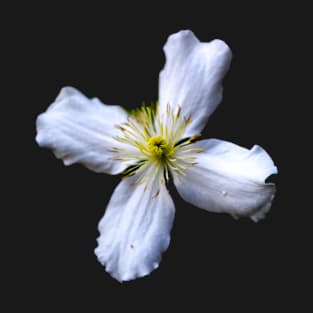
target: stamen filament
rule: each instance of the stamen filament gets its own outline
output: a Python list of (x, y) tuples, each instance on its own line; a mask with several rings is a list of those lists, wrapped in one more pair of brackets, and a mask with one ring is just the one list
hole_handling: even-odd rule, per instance
[(121, 133), (114, 138), (119, 142), (134, 147), (132, 152), (126, 147), (112, 147), (109, 152), (116, 154), (112, 159), (124, 162), (135, 162), (128, 166), (122, 173), (123, 177), (128, 177), (137, 174), (138, 176), (134, 184), (139, 184), (146, 183), (145, 189), (149, 188), (156, 182), (163, 184), (170, 179), (169, 172), (184, 175), (187, 168), (195, 164), (196, 157), (187, 154), (199, 153), (203, 150), (195, 147), (189, 148), (185, 147), (200, 139), (200, 134), (185, 138), (183, 136), (187, 127), (191, 120), (191, 116), (183, 116), (181, 106), (173, 107), (168, 104), (166, 106), (165, 115), (161, 115), (157, 105), (147, 106), (144, 103), (140, 108), (131, 112), (126, 123), (116, 126)]

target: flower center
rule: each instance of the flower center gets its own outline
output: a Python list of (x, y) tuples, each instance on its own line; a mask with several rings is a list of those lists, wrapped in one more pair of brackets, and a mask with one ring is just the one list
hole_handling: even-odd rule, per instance
[(152, 157), (156, 159), (164, 159), (169, 153), (171, 149), (170, 148), (167, 142), (162, 136), (158, 135), (159, 136), (154, 136), (149, 139), (147, 143), (148, 145), (148, 149)]
[(184, 176), (187, 168), (194, 165), (196, 159), (195, 154), (203, 151), (196, 147), (189, 147), (189, 144), (193, 143), (201, 137), (198, 134), (190, 137), (184, 137), (185, 131), (187, 126), (191, 120), (191, 116), (182, 116), (180, 105), (175, 108), (168, 105), (163, 115), (159, 112), (157, 104), (149, 106), (143, 106), (129, 113), (127, 122), (116, 126), (121, 132), (119, 136), (113, 138), (123, 145), (122, 147), (112, 147), (109, 151), (115, 155), (111, 159), (129, 163), (128, 167), (122, 173), (123, 177), (128, 177), (137, 174), (137, 178), (136, 183), (147, 183), (145, 188), (149, 188), (156, 180), (162, 184), (169, 180), (170, 173), (180, 176)]

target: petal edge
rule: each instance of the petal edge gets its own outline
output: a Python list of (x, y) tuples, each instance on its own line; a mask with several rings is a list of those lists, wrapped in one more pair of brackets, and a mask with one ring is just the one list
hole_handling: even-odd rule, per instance
[(187, 169), (185, 177), (174, 177), (174, 182), (179, 193), (184, 200), (196, 206), (211, 212), (222, 213), (227, 213), (236, 218), (243, 216), (249, 217), (256, 222), (265, 217), (266, 213), (270, 210), (276, 189), (275, 185), (271, 183), (265, 183), (265, 180), (269, 175), (277, 173), (277, 169), (269, 155), (260, 146), (255, 146), (250, 150), (241, 147), (231, 143), (215, 139), (209, 139), (200, 141), (192, 146), (203, 149), (203, 152), (195, 156), (197, 164)]
[(222, 99), (222, 80), (230, 65), (232, 54), (230, 49), (224, 41), (217, 39), (207, 43), (199, 41), (193, 33), (189, 29), (170, 35), (164, 47), (164, 51), (166, 56), (166, 62), (164, 68), (160, 73), (159, 82), (159, 97), (160, 111), (161, 115), (166, 113), (166, 107), (169, 103), (172, 107), (181, 106), (183, 115), (187, 117), (191, 116), (191, 121), (186, 131), (186, 137), (200, 133), (204, 127), (208, 118), (213, 112)]
[(46, 112), (40, 114), (36, 120), (36, 127), (37, 131), (36, 140), (39, 146), (46, 148), (52, 149), (56, 157), (62, 159), (66, 166), (75, 163), (81, 163), (90, 169), (96, 172), (102, 172), (112, 174), (116, 174), (124, 170), (128, 165), (114, 159), (110, 149), (120, 144), (113, 138), (118, 134), (118, 130), (115, 126), (127, 120), (127, 115), (123, 109), (116, 105), (107, 105), (103, 104), (96, 98), (90, 100), (73, 87), (63, 87), (55, 101), (49, 106)]
[(157, 268), (161, 259), (161, 255), (168, 247), (170, 240), (170, 231), (173, 223), (175, 212), (174, 204), (165, 186), (161, 184), (157, 197), (156, 194), (158, 185), (145, 190), (145, 184), (134, 186), (135, 177), (124, 178), (116, 188), (110, 200), (105, 213), (99, 224), (99, 229), (100, 235), (97, 240), (98, 244), (95, 253), (100, 263), (105, 266), (105, 270), (111, 274), (111, 276), (121, 282), (130, 280), (150, 274), (150, 272)]

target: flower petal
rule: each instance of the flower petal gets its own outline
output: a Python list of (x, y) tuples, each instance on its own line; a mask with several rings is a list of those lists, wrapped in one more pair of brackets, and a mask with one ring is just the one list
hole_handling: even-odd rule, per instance
[(257, 221), (265, 217), (270, 208), (275, 192), (275, 185), (271, 183), (265, 183), (265, 179), (272, 174), (277, 174), (277, 169), (269, 155), (260, 146), (255, 146), (250, 150), (241, 147), (231, 143), (215, 139), (210, 139), (201, 141), (188, 147), (196, 147), (204, 150), (196, 155), (197, 160), (195, 165), (186, 169), (186, 176), (174, 176), (174, 182), (178, 191), (184, 200), (211, 212), (228, 213), (235, 217), (246, 216), (250, 217), (253, 221)]
[(122, 145), (113, 138), (119, 131), (115, 126), (127, 120), (127, 113), (121, 107), (114, 105), (103, 105), (97, 98), (89, 99), (73, 87), (65, 87), (61, 91), (55, 101), (51, 104), (46, 112), (39, 115), (36, 122), (37, 130), (36, 140), (40, 146), (52, 149), (57, 158), (63, 159), (65, 165), (70, 165), (77, 162), (83, 164), (88, 168), (96, 172), (101, 172), (113, 174), (119, 173), (126, 168), (127, 164), (112, 159), (113, 155), (109, 150), (113, 148)]
[(159, 77), (159, 105), (161, 114), (166, 114), (166, 106), (169, 104), (174, 107), (180, 105), (182, 108), (182, 113), (187, 117), (191, 116), (191, 122), (185, 133), (185, 137), (191, 136), (200, 133), (204, 127), (208, 118), (222, 100), (222, 80), (229, 67), (231, 59), (231, 53), (230, 49), (225, 42), (216, 39), (208, 43), (201, 43), (189, 29), (170, 35), (164, 47), (164, 51), (166, 56), (166, 64)]
[(125, 281), (130, 280), (147, 275), (152, 271), (157, 268), (161, 258), (161, 253), (167, 249), (170, 241), (170, 234), (175, 212), (174, 204), (164, 184), (159, 186), (155, 185), (145, 190), (145, 184), (134, 185), (136, 176), (125, 178), (116, 188), (109, 203), (104, 216), (99, 224), (100, 237), (98, 239), (98, 246), (95, 251), (99, 261), (113, 277), (119, 281)]

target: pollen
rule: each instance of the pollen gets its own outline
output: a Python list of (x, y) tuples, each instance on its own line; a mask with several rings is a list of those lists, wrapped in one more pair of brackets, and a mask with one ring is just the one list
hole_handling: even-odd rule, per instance
[(199, 140), (200, 135), (197, 135), (185, 137), (185, 131), (191, 120), (191, 115), (185, 116), (182, 112), (180, 106), (173, 107), (168, 104), (161, 114), (157, 103), (150, 106), (143, 105), (139, 108), (129, 113), (127, 121), (117, 126), (120, 134), (114, 138), (125, 147), (112, 147), (109, 151), (113, 154), (112, 159), (128, 163), (127, 168), (122, 172), (123, 177), (127, 177), (137, 175), (136, 184), (146, 183), (145, 190), (149, 188), (156, 181), (162, 184), (169, 180), (170, 174), (178, 176), (184, 176), (187, 168), (196, 164), (196, 160), (195, 153), (199, 153), (201, 149), (189, 145)]
[(162, 136), (158, 135), (150, 138), (147, 143), (149, 152), (150, 152), (151, 156), (156, 158), (159, 159), (165, 158), (171, 150), (167, 142)]

